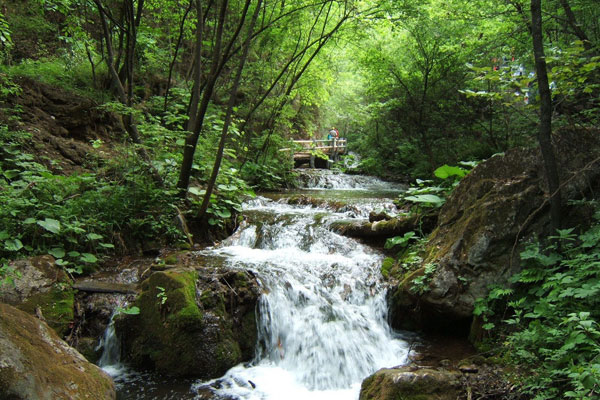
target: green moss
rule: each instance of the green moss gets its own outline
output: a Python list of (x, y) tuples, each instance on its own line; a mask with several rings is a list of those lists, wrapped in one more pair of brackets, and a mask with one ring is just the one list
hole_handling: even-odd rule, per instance
[(22, 310), (31, 314), (36, 314), (36, 309), (39, 307), (43, 316), (50, 327), (51, 327), (62, 337), (68, 333), (71, 323), (74, 319), (74, 290), (69, 286), (62, 283), (57, 283), (51, 287), (49, 291), (37, 294), (32, 296), (24, 303), (18, 307)]
[(240, 271), (236, 273), (236, 287), (248, 287), (249, 284), (248, 279), (249, 278), (247, 274), (248, 273), (242, 272), (244, 271)]
[(141, 365), (153, 367), (162, 372), (174, 375), (188, 375), (193, 368), (194, 360), (193, 352), (189, 350), (196, 348), (203, 326), (203, 314), (196, 302), (196, 288), (197, 274), (195, 270), (171, 269), (166, 271), (154, 272), (142, 285), (142, 292), (136, 301), (136, 306), (140, 307), (140, 314), (131, 322), (137, 325), (137, 335), (131, 346), (131, 352), (134, 363)]
[(395, 260), (391, 257), (387, 257), (383, 260), (381, 268), (381, 273), (384, 278), (388, 278), (390, 274), (391, 269), (393, 268), (395, 264)]
[(174, 265), (178, 263), (178, 259), (176, 254), (171, 254), (164, 258), (164, 260), (165, 264), (170, 265)]

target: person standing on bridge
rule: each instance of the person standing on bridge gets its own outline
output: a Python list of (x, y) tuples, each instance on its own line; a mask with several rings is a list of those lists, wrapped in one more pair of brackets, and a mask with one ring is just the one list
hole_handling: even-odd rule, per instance
[(329, 139), (338, 139), (339, 137), (339, 131), (334, 127), (333, 126), (329, 132)]

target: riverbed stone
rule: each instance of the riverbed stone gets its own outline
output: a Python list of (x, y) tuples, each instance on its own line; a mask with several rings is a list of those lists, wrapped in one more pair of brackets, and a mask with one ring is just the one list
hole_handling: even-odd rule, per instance
[(417, 368), (407, 366), (397, 368), (381, 369), (363, 381), (361, 387), (359, 400), (456, 400), (461, 393), (461, 374), (456, 371), (428, 368)]
[[(552, 234), (547, 201), (548, 193), (542, 158), (538, 148), (511, 150), (482, 162), (463, 179), (441, 209), (438, 223), (426, 246), (424, 260), (420, 269), (399, 282), (391, 298), (391, 311), (394, 326), (448, 331), (452, 330), (464, 332), (470, 325), (475, 299), (487, 296), (489, 284), (508, 285), (509, 277), (521, 269), (519, 255), (528, 241)], [(597, 158), (600, 153), (600, 131), (580, 129), (560, 132), (553, 137), (559, 165), (565, 221), (565, 227), (586, 225), (586, 211), (584, 207), (568, 208), (568, 202), (598, 193), (600, 178), (600, 163)], [(423, 277), (426, 266), (430, 275)]]
[(209, 379), (223, 375), (228, 369), (243, 361), (248, 361), (253, 357), (256, 338), (255, 307), (260, 293), (255, 276), (245, 271), (220, 270), (189, 267), (176, 267), (155, 272), (141, 284), (141, 292), (134, 303), (140, 310), (139, 315), (125, 315), (117, 319), (117, 333), (122, 339), (122, 346), (125, 359), (141, 368), (154, 370), (167, 375)]
[(0, 303), (0, 398), (19, 400), (40, 399), (38, 400), (73, 399), (108, 400), (116, 398), (115, 388), (111, 378), (96, 366), (88, 362), (84, 357), (62, 340), (57, 335), (46, 323), (12, 306)]
[(55, 260), (51, 255), (44, 255), (13, 261), (8, 265), (16, 274), (13, 283), (4, 284), (0, 291), (0, 301), (13, 305), (29, 313), (43, 317), (50, 326), (58, 332), (60, 336), (66, 335), (70, 328), (74, 318), (74, 292), (71, 286), (72, 282), (63, 269), (56, 265)]

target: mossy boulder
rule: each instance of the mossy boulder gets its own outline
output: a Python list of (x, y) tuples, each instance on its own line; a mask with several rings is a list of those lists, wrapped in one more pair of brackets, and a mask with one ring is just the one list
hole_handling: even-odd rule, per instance
[[(393, 293), (391, 308), (394, 326), (402, 327), (411, 321), (425, 329), (469, 331), (475, 299), (486, 296), (490, 284), (508, 284), (509, 277), (521, 269), (519, 255), (527, 241), (552, 234), (548, 203), (548, 192), (542, 158), (538, 149), (528, 149), (515, 149), (491, 158), (480, 164), (463, 179), (441, 209), (437, 226), (431, 235), (425, 250), (423, 266), (433, 265), (435, 272), (427, 278), (426, 287), (416, 290), (412, 281), (402, 282)], [(600, 133), (596, 130), (562, 131), (553, 138), (559, 166), (566, 226), (577, 226), (586, 218), (579, 214), (582, 208), (568, 209), (568, 202), (597, 192), (600, 180), (600, 163), (594, 162), (600, 152)]]
[(46, 323), (29, 314), (9, 305), (0, 303), (0, 398), (19, 400), (38, 399), (42, 400), (71, 399), (107, 400), (116, 398), (115, 388), (111, 378), (96, 366), (88, 362), (82, 355), (62, 341)]
[(253, 347), (256, 341), (256, 327), (253, 314), (258, 295), (256, 279), (244, 271), (219, 274), (211, 270), (178, 267), (155, 272), (141, 284), (141, 292), (134, 304), (140, 309), (139, 315), (122, 316), (117, 322), (117, 332), (122, 338), (122, 346), (125, 358), (138, 367), (153, 370), (172, 376), (186, 376), (207, 379), (220, 376), (228, 369), (243, 361), (251, 360), (254, 353)]
[(456, 400), (462, 393), (461, 376), (460, 372), (441, 369), (402, 367), (401, 368), (381, 369), (362, 382), (359, 400)]
[(66, 336), (74, 319), (74, 293), (71, 280), (61, 268), (57, 266), (53, 257), (48, 255), (14, 261), (9, 266), (18, 274), (14, 281), (14, 285), (4, 285), (0, 290), (0, 301), (13, 305), (29, 313), (43, 317), (50, 326), (61, 336)]

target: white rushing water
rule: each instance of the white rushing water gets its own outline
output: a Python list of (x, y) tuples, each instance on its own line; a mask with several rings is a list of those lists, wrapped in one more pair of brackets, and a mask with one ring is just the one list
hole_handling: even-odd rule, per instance
[(406, 185), (386, 182), (374, 177), (362, 175), (349, 175), (329, 170), (321, 169), (298, 169), (294, 171), (298, 174), (298, 179), (301, 186), (308, 189), (340, 189), (344, 190), (351, 189), (367, 191), (391, 191), (404, 190)]
[(255, 271), (263, 289), (257, 312), (259, 341), (254, 362), (232, 368), (226, 375), (213, 381), (195, 383), (189, 392), (189, 383), (182, 382), (177, 389), (174, 382), (160, 384), (153, 376), (138, 373), (121, 364), (119, 358), (119, 345), (111, 322), (100, 345), (105, 350), (98, 364), (116, 380), (122, 399), (195, 399), (292, 400), (357, 400), (362, 380), (380, 368), (404, 364), (408, 355), (408, 344), (391, 330), (387, 323), (386, 291), (380, 280), (381, 254), (355, 240), (338, 235), (328, 229), (329, 223), (337, 219), (366, 218), (370, 209), (382, 208), (393, 212), (395, 208), (389, 199), (389, 193), (396, 193), (400, 188), (372, 178), (332, 173), (328, 171), (312, 171), (306, 184), (308, 189), (300, 193), (313, 197), (315, 191), (335, 201), (343, 200), (349, 206), (333, 209), (288, 204), (284, 195), (277, 201), (259, 197), (244, 204), (244, 221), (236, 233), (217, 247), (202, 251), (202, 256), (223, 258), (230, 267)]
[(327, 229), (328, 222), (348, 216), (343, 214), (306, 206), (296, 206), (260, 199), (246, 204), (245, 214), (248, 220), (238, 232), (220, 246), (204, 252), (225, 257), (231, 267), (254, 270), (265, 290), (259, 305), (259, 343), (256, 358), (250, 365), (240, 365), (232, 369), (222, 378), (197, 385), (205, 388), (207, 384), (219, 397), (242, 399), (357, 399), (362, 380), (380, 368), (404, 364), (409, 349), (406, 343), (391, 331), (387, 323), (387, 309), (385, 288), (381, 284), (379, 271), (382, 255), (352, 239), (338, 235)]

